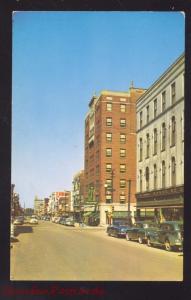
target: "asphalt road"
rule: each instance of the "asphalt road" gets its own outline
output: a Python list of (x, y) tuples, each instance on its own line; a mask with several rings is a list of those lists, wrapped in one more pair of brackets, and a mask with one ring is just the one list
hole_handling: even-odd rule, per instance
[(115, 281), (183, 281), (183, 257), (181, 252), (170, 252), (157, 248), (150, 248), (145, 245), (141, 245), (135, 242), (128, 242), (124, 239), (120, 239), (107, 236), (105, 229), (90, 228), (78, 228), (68, 227), (46, 221), (41, 221), (39, 225), (23, 225), (18, 228), (19, 233), (17, 237), (19, 241), (14, 243), (11, 249), (11, 280), (63, 280), (77, 280), (94, 281), (98, 280)]

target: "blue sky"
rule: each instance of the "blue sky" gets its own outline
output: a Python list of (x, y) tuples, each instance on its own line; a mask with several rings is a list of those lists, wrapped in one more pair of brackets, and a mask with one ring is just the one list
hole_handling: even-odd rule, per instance
[(103, 89), (119, 91), (128, 91), (132, 79), (135, 87), (148, 88), (184, 51), (184, 16), (179, 12), (14, 12), (13, 17), (13, 49), (12, 132), (12, 183), (15, 183), (15, 191), (19, 193), (21, 202), (26, 207), (33, 207), (33, 201), (36, 194), (40, 199), (48, 196), (54, 191), (71, 190), (73, 175), (84, 167), (84, 121), (90, 99), (94, 93), (98, 94)]

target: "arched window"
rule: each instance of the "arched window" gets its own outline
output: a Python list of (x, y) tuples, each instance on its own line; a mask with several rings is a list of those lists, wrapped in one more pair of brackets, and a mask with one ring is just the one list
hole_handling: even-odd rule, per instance
[(157, 167), (155, 163), (154, 168), (154, 189), (157, 189)]
[(176, 166), (175, 157), (172, 157), (171, 162), (171, 182), (172, 186), (175, 186), (176, 184)]
[(176, 121), (174, 115), (171, 120), (171, 146), (174, 146), (175, 145), (176, 131)]
[(147, 148), (146, 149), (146, 158), (149, 158), (150, 147), (150, 143), (149, 134), (147, 134), (146, 137)]
[(142, 161), (143, 147), (142, 137), (141, 139), (140, 137), (140, 161)]
[(139, 171), (140, 179), (140, 192), (142, 192), (142, 170)]
[(148, 192), (149, 188), (149, 169), (147, 166), (146, 171), (146, 175), (145, 173), (146, 179), (146, 189)]
[(162, 161), (162, 188), (165, 188), (166, 184), (166, 174), (165, 161)]
[(153, 154), (156, 155), (157, 153), (157, 130), (155, 127), (154, 132), (154, 149)]
[(164, 122), (162, 125), (162, 149), (160, 150), (164, 151), (166, 146), (166, 126)]

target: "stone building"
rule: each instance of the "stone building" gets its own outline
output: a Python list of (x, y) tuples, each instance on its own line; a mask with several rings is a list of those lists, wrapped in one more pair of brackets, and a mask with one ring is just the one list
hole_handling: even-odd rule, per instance
[(184, 185), (184, 79), (185, 61), (184, 54), (178, 58), (142, 96), (137, 100), (137, 194), (136, 193), (138, 215), (157, 218), (159, 220), (165, 220), (182, 219), (183, 215), (184, 197), (183, 193)]

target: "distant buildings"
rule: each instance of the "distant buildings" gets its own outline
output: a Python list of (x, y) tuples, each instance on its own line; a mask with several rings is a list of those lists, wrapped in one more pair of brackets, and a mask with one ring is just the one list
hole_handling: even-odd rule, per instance
[(180, 56), (155, 83), (137, 100), (137, 195), (136, 193), (138, 215), (143, 217), (144, 215), (153, 216), (159, 220), (183, 219), (184, 181), (184, 78), (185, 62), (184, 55)]
[(72, 185), (72, 198), (73, 210), (76, 220), (81, 221), (82, 217), (82, 213), (84, 208), (84, 170), (82, 170), (80, 171), (74, 175)]
[(98, 210), (101, 224), (110, 224), (110, 217), (115, 218), (123, 218), (127, 216), (127, 210), (133, 210), (135, 205), (136, 179), (136, 100), (146, 91), (142, 89), (131, 87), (129, 92), (102, 91), (99, 96), (93, 96), (89, 104), (89, 109), (85, 121), (85, 166), (84, 170), (85, 182), (85, 189), (84, 193), (85, 199), (84, 211), (89, 213)]
[(11, 184), (11, 216), (13, 219), (17, 216), (19, 216), (23, 214), (23, 208), (21, 207), (19, 194), (15, 192), (14, 193), (15, 185), (13, 184)]
[(47, 210), (47, 214), (54, 215), (61, 215), (69, 213), (71, 210), (71, 192), (69, 191), (57, 191), (59, 192), (54, 192), (50, 195)]

